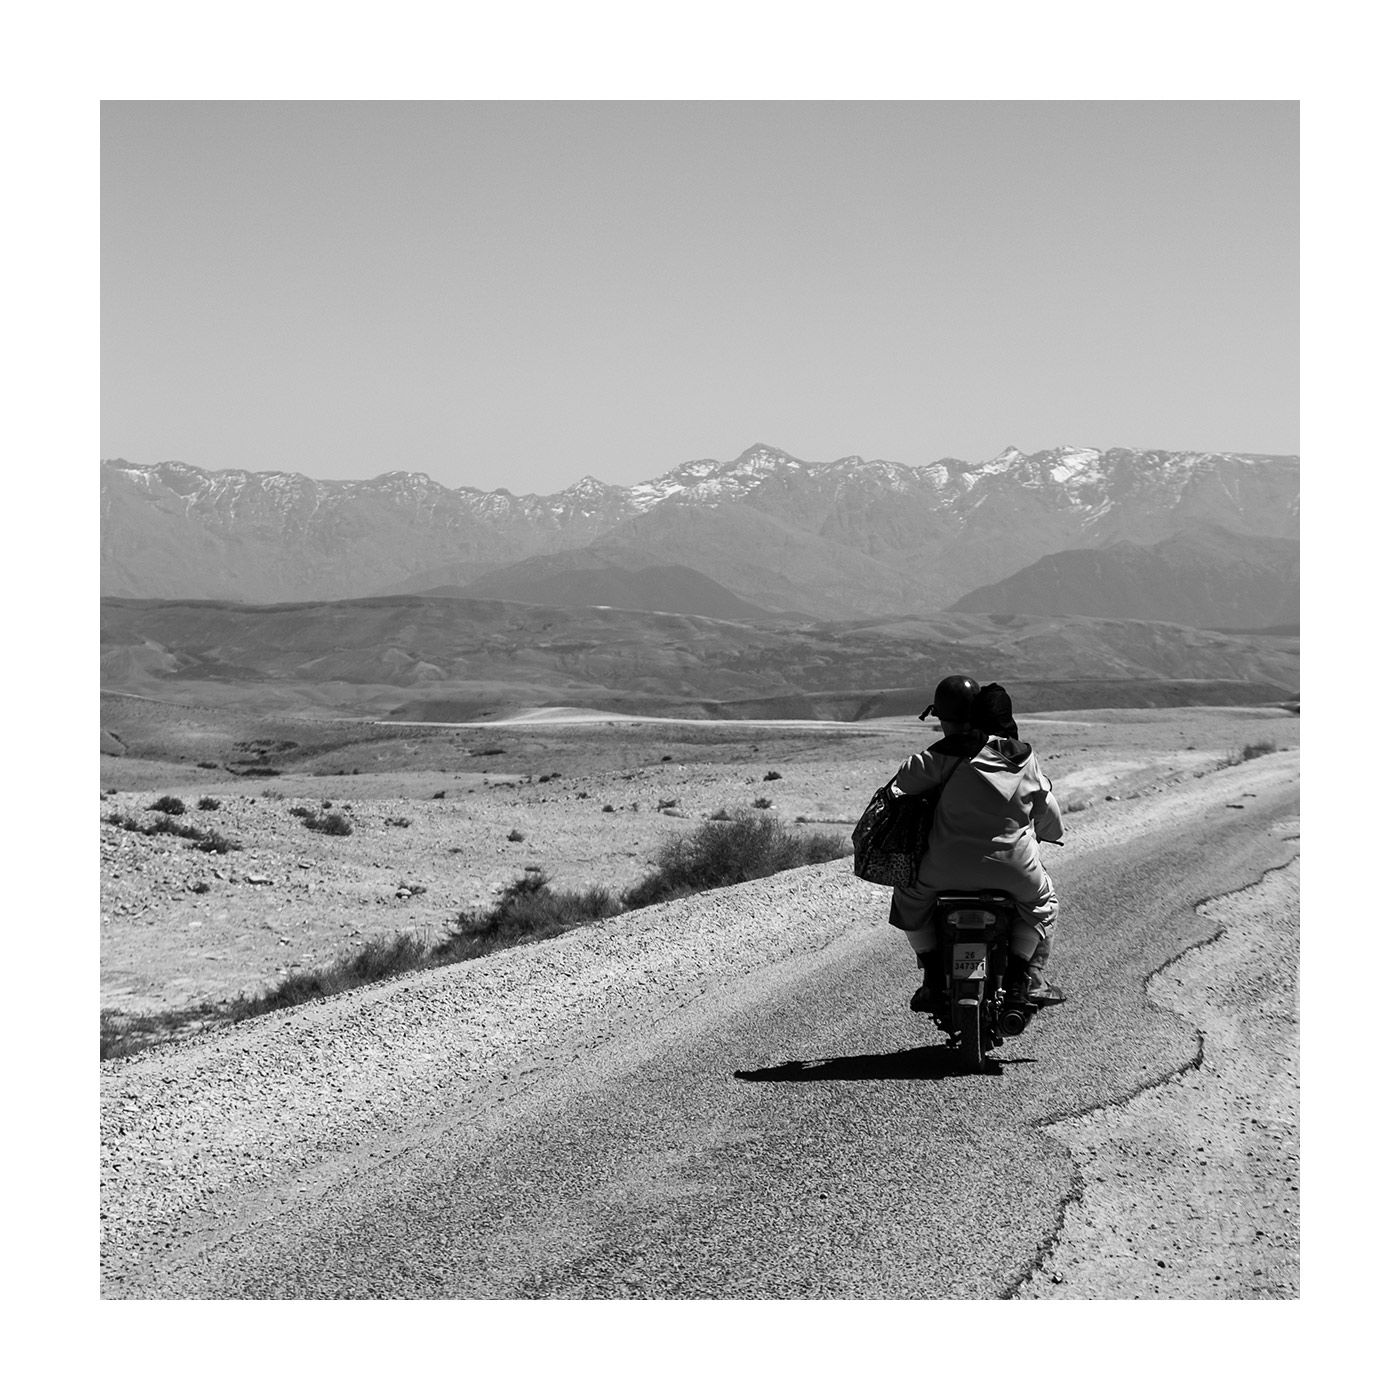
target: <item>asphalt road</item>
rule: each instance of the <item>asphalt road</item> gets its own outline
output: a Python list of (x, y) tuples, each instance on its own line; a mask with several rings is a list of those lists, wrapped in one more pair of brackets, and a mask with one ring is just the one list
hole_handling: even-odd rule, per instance
[(1237, 806), (1214, 800), (1170, 814), (1121, 844), (1049, 855), (1062, 903), (1062, 935), (1052, 971), (1073, 996), (995, 1054), (992, 1072), (971, 1078), (959, 1072), (932, 1022), (905, 1010), (917, 973), (902, 936), (861, 916), (814, 959), (784, 963), (561, 1067), (541, 1066), (510, 1099), (486, 1109), (444, 1113), (429, 1133), (283, 1213), (179, 1256), (132, 1291), (145, 1296), (289, 1298), (991, 1298), (1012, 1296), (1054, 1237), (1075, 1178), (1067, 1152), (1037, 1125), (1128, 1097), (1192, 1065), (1200, 1048), (1196, 1028), (1145, 1000), (1145, 979), (1175, 955), (1215, 932), (1193, 909), (1203, 899), (1248, 885), (1295, 854), (1271, 828), (1298, 810), (1296, 770), (1290, 780), (1263, 782)]

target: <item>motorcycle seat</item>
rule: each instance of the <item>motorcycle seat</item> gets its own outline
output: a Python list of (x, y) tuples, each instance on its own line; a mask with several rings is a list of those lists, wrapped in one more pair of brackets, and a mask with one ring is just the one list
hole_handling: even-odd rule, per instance
[(1014, 907), (1015, 901), (1002, 889), (983, 889), (981, 890), (948, 890), (937, 892), (936, 902), (940, 904), (968, 903), (987, 904)]

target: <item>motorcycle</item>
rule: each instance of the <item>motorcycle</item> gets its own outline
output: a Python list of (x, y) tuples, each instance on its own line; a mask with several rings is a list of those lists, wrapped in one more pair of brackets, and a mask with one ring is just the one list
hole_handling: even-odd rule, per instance
[(1023, 1032), (1037, 1009), (1033, 1003), (1007, 994), (1005, 987), (1010, 934), (1016, 915), (1016, 904), (1006, 893), (997, 890), (949, 891), (938, 894), (933, 912), (939, 964), (943, 974), (943, 989), (931, 1010), (936, 1022), (950, 1037), (963, 1069), (981, 1071), (987, 1052)]

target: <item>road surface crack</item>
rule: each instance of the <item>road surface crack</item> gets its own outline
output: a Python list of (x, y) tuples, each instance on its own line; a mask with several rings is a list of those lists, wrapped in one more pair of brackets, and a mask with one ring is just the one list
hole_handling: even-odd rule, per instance
[[(1127, 1105), (1156, 1089), (1201, 1070), (1205, 1060), (1206, 1035), (1199, 1026), (1190, 1026), (1196, 1041), (1195, 1052), (1186, 1061), (1118, 1094), (1106, 1097), (1091, 1106), (1033, 1121), (1029, 1126), (1042, 1131), (1063, 1123), (1086, 1119), (1097, 1113)], [(1084, 1200), (1087, 1183), (1079, 1164), (1075, 1161), (1069, 1190), (1060, 1198), (1054, 1223), (1029, 1262), (997, 1297), (1003, 1300), (1013, 1300), (1045, 1265), (1062, 1239), (1070, 1209)], [(1176, 964), (1218, 942), (1231, 931), (1221, 923), (1212, 933), (1182, 948), (1141, 979), (1143, 997), (1155, 1007), (1185, 1019), (1181, 1013), (1153, 999), (1150, 988), (1153, 981)], [(1207, 918), (1209, 908), (1227, 899), (1233, 899), (1264, 884), (1268, 878), (1296, 864), (1300, 857), (1293, 855), (1288, 859), (1261, 871), (1257, 878), (1231, 890), (1211, 895), (1195, 904), (1192, 911), (1198, 916)]]

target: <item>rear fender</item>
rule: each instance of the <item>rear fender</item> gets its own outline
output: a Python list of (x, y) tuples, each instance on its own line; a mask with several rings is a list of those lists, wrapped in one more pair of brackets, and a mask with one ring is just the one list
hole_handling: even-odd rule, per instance
[(986, 983), (981, 979), (973, 980), (955, 980), (952, 984), (952, 1000), (956, 1003), (965, 1003), (980, 1004), (983, 1000)]

